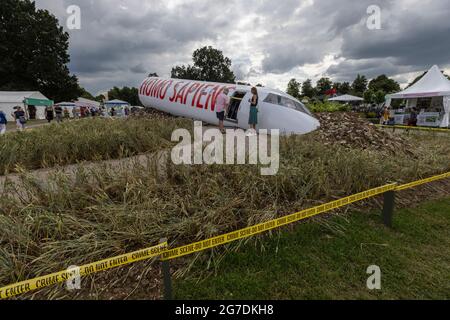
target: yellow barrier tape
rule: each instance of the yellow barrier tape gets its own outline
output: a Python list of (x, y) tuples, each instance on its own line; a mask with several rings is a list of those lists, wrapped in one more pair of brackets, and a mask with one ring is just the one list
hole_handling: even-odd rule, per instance
[(396, 188), (397, 191), (400, 191), (416, 187), (417, 186), (425, 184), (439, 180), (445, 179), (450, 177), (450, 172), (443, 174), (432, 177), (425, 179), (413, 182), (407, 184), (401, 185)]
[(440, 132), (445, 132), (450, 133), (450, 131), (449, 129), (441, 128), (433, 128), (421, 127), (403, 126), (397, 125), (393, 126), (385, 125), (379, 125), (378, 123), (377, 127), (383, 128), (398, 129), (417, 130), (423, 131)]
[[(194, 243), (169, 250), (167, 248), (167, 241), (156, 246), (88, 264), (79, 267), (79, 275), (83, 276), (129, 264), (135, 262), (152, 258), (161, 254), (163, 262), (205, 250), (209, 249), (258, 234), (296, 222), (366, 199), (382, 194), (388, 191), (401, 191), (421, 185), (450, 177), (450, 172), (443, 174), (399, 186), (395, 183), (376, 188), (356, 194), (331, 202), (276, 219), (218, 236)], [(22, 294), (68, 280), (73, 274), (70, 270), (66, 270), (48, 275), (17, 283), (0, 288), (0, 299), (7, 298)]]
[(242, 239), (274, 229), (330, 211), (350, 204), (356, 202), (393, 190), (397, 187), (397, 184), (392, 184), (376, 188), (328, 203), (308, 209), (296, 213), (239, 230), (211, 238), (198, 242), (168, 250), (162, 253), (162, 260), (164, 261), (173, 259), (191, 254)]
[[(152, 258), (159, 255), (167, 249), (167, 241), (156, 246), (144, 249), (99, 261), (85, 265), (79, 267), (79, 275), (84, 276), (136, 262)], [(66, 281), (72, 277), (74, 273), (69, 270), (59, 272), (13, 284), (0, 288), (0, 299), (3, 299), (26, 293), (34, 290), (43, 288), (54, 284)]]

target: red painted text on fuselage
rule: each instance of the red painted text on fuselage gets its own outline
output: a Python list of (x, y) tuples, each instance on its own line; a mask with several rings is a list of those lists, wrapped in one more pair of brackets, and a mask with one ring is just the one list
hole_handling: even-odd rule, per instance
[(182, 80), (178, 81), (174, 80), (167, 80), (151, 78), (144, 81), (140, 88), (139, 94), (145, 96), (155, 98), (161, 100), (167, 100), (172, 103), (180, 104), (205, 110), (214, 111), (218, 95), (226, 88), (227, 88), (231, 91), (235, 90), (235, 86), (229, 85), (202, 83)]

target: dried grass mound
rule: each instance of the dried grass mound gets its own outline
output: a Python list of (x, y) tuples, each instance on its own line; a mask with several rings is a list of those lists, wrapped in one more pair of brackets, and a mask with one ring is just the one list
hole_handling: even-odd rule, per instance
[(177, 118), (169, 113), (165, 113), (157, 110), (153, 108), (146, 108), (138, 111), (133, 112), (131, 116), (131, 118), (139, 118), (154, 119), (158, 120), (163, 119), (163, 120), (168, 119), (172, 119)]
[(412, 155), (413, 148), (409, 142), (403, 137), (378, 128), (373, 124), (355, 113), (345, 112), (337, 112), (335, 113), (317, 113), (316, 115), (321, 123), (321, 127), (317, 134), (319, 140), (326, 145), (337, 144), (350, 148), (369, 149), (383, 152), (384, 151), (394, 154), (399, 152)]

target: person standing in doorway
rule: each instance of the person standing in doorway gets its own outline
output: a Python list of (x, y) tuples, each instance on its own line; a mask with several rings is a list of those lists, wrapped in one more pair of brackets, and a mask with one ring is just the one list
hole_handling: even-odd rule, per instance
[(225, 88), (219, 95), (216, 100), (216, 107), (215, 105), (216, 110), (216, 114), (219, 121), (219, 129), (223, 134), (225, 133), (224, 124), (225, 114), (225, 110), (228, 108), (230, 100), (228, 96), (229, 90), (228, 88)]
[(4, 135), (6, 132), (6, 127), (7, 123), (6, 114), (2, 111), (0, 109), (0, 135)]
[(256, 87), (251, 88), (252, 98), (249, 100), (250, 104), (250, 108), (249, 121), (250, 129), (248, 135), (256, 135), (256, 127), (258, 123), (258, 107), (259, 99), (258, 92)]

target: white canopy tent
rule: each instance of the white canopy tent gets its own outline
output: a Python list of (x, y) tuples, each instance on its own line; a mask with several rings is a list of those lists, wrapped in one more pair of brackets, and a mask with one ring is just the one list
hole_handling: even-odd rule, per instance
[[(13, 121), (13, 118), (11, 114), (15, 111), (13, 107), (19, 106), (25, 109), (26, 112), (28, 112), (25, 107), (25, 102), (28, 98), (31, 102), (32, 100), (39, 101), (47, 101), (51, 103), (49, 99), (39, 92), (37, 91), (33, 92), (29, 91), (0, 91), (0, 108), (6, 115), (7, 121)], [(45, 119), (45, 112), (44, 107), (36, 107), (36, 119)]]
[(392, 99), (406, 99), (408, 102), (407, 106), (411, 108), (416, 107), (419, 99), (427, 98), (431, 98), (431, 104), (435, 106), (439, 106), (442, 110), (443, 115), (438, 126), (445, 128), (449, 127), (450, 109), (450, 81), (443, 75), (438, 66), (434, 65), (418, 82), (401, 92), (389, 95), (386, 98), (386, 104), (390, 107)]
[(345, 102), (360, 102), (365, 100), (362, 98), (350, 95), (346, 94), (348, 95), (344, 95), (329, 99), (328, 101)]
[(114, 108), (115, 111), (117, 116), (121, 117), (125, 116), (125, 112), (124, 110), (127, 106), (129, 109), (130, 105), (128, 102), (127, 102), (119, 100), (112, 100), (104, 103), (104, 105), (109, 113), (110, 113), (112, 108)]
[(85, 107), (94, 108), (98, 109), (100, 107), (100, 103), (99, 102), (84, 98), (79, 98), (75, 103), (77, 107)]

